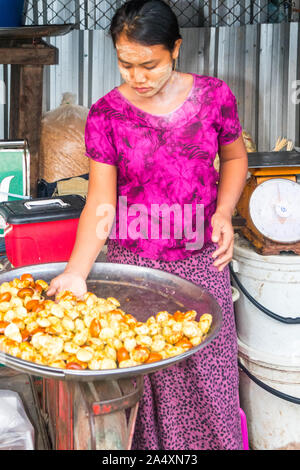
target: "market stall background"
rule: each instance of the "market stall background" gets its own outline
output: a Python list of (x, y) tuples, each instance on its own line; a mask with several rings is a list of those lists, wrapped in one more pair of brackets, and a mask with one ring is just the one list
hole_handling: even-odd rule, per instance
[[(300, 1), (248, 1), (238, 2), (234, 0), (212, 1), (201, 1), (171, 0), (170, 4), (179, 18), (183, 40), (179, 61), (179, 70), (216, 76), (226, 81), (234, 92), (237, 98), (240, 118), (243, 128), (252, 135), (259, 151), (272, 150), (279, 135), (293, 141), (295, 146), (300, 146), (299, 126), (300, 117), (299, 97), (300, 59), (298, 52), (300, 41), (299, 13)], [(67, 35), (45, 39), (49, 43), (59, 49), (60, 63), (55, 66), (45, 66), (44, 77), (44, 95), (43, 112), (59, 107), (63, 92), (75, 92), (79, 104), (90, 107), (93, 102), (121, 83), (115, 52), (107, 30), (114, 11), (123, 2), (91, 0), (84, 2), (77, 0), (54, 1), (28, 0), (26, 18), (26, 25), (74, 23), (78, 27)], [(10, 65), (2, 65), (0, 69), (0, 79), (8, 85), (1, 90), (3, 103), (0, 107), (0, 138), (8, 139)]]
[[(262, 151), (267, 151), (284, 149), (280, 144), (280, 136), (296, 147), (300, 147), (300, 58), (298, 52), (300, 41), (299, 15), (300, 1), (185, 1), (169, 1), (178, 17), (184, 42), (180, 53), (179, 70), (215, 76), (227, 81), (237, 98), (240, 119), (244, 130), (252, 136), (258, 151), (253, 155), (262, 159)], [(44, 68), (43, 112), (57, 109), (61, 103), (63, 95), (73, 93), (86, 110), (97, 100), (121, 82), (114, 49), (107, 30), (113, 14), (122, 1), (117, 2), (66, 0), (62, 1), (28, 0), (25, 20), (26, 26), (49, 25), (61, 25), (72, 24), (76, 28), (65, 35), (46, 38), (46, 42), (59, 52), (59, 60)], [(253, 330), (246, 328), (249, 338), (242, 344), (242, 332), (247, 320), (246, 313), (252, 313), (242, 288), (236, 309), (242, 383), (241, 404), (249, 421), (249, 441), (252, 448), (300, 448), (297, 423), (299, 398), (298, 383), (298, 361), (295, 369), (287, 370), (285, 356), (288, 352), (285, 346), (280, 358), (263, 350), (262, 356), (256, 356), (261, 347), (253, 348), (253, 338), (257, 338), (255, 323)], [(9, 83), (12, 75), (10, 65), (2, 65), (0, 69), (0, 138), (9, 138), (9, 106), (11, 92)], [(262, 277), (257, 276), (259, 269), (255, 266), (258, 285), (250, 288), (253, 297), (276, 313), (278, 304), (270, 305), (270, 300), (277, 298), (273, 294), (274, 284), (270, 282), (271, 293), (268, 297), (267, 286), (270, 276), (266, 261), (272, 258), (266, 257), (263, 261)], [(232, 276), (247, 285), (248, 279), (247, 274), (253, 257), (265, 258), (254, 253), (252, 245), (247, 252), (245, 273), (239, 271), (240, 260), (234, 259), (232, 265)], [(290, 269), (295, 264), (292, 273), (298, 272), (298, 257), (291, 253), (282, 255), (278, 245), (272, 243), (272, 254), (277, 254), (282, 266), (286, 262)], [(298, 298), (293, 292), (284, 298), (282, 314), (288, 317), (295, 314), (292, 300)], [(293, 290), (299, 286), (276, 264), (275, 271), (285, 283)], [(295, 153), (297, 168), (292, 168), (286, 173), (296, 187), (299, 179), (299, 154)], [(267, 375), (257, 381), (260, 371), (257, 366), (262, 360), (264, 369), (270, 369), (271, 378)], [(267, 332), (271, 338), (276, 330), (273, 323), (261, 329), (263, 335)], [(59, 440), (55, 443), (57, 448), (71, 448), (74, 444)], [(280, 372), (279, 385), (273, 386), (273, 371)], [(49, 413), (54, 424), (58, 401)], [(299, 345), (290, 341), (293, 356)], [(69, 391), (64, 389), (62, 395), (64, 403)], [(48, 386), (50, 396), (56, 395), (56, 391)], [(73, 410), (72, 399), (65, 415)], [(256, 152), (253, 143), (247, 152)], [(236, 257), (239, 244), (238, 238), (235, 243)], [(295, 253), (296, 245), (288, 246)], [(259, 409), (255, 393), (259, 398)], [(270, 394), (276, 398), (270, 401)], [(270, 415), (274, 418), (270, 424)], [(278, 171), (271, 174), (278, 176)], [(263, 344), (268, 344), (264, 337)]]

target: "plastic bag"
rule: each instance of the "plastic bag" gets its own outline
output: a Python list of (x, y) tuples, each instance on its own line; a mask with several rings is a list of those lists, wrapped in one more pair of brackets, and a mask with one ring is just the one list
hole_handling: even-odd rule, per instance
[(34, 450), (34, 429), (29, 420), (26, 414), (20, 397), (17, 392), (9, 390), (0, 390), (0, 450)]
[(89, 109), (75, 104), (76, 100), (76, 95), (69, 93), (64, 93), (62, 101), (60, 106), (54, 110), (47, 112), (42, 119), (40, 151), (40, 177), (50, 183), (61, 179), (73, 177), (88, 173), (89, 169), (89, 164), (88, 159), (85, 155), (85, 148), (84, 131)]
[(243, 130), (243, 137), (247, 152), (248, 153), (256, 152), (256, 146), (252, 137), (249, 133)]

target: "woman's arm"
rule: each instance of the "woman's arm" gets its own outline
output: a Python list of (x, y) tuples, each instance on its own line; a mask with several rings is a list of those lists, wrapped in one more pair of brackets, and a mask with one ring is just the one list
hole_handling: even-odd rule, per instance
[(219, 151), (220, 163), (220, 176), (218, 188), (217, 207), (211, 223), (213, 228), (212, 241), (219, 244), (219, 248), (212, 254), (215, 259), (214, 265), (221, 271), (232, 259), (233, 249), (233, 230), (231, 221), (234, 210), (244, 187), (246, 180), (248, 168), (248, 158), (242, 135), (237, 140), (230, 144), (221, 146)]
[[(113, 217), (106, 223), (108, 219), (108, 214), (102, 211), (102, 215), (97, 215), (97, 211), (105, 205), (109, 204), (113, 210), (116, 206), (117, 190), (117, 169), (115, 166), (90, 160), (89, 183), (86, 203), (80, 217), (74, 247), (66, 267), (63, 273), (52, 280), (48, 291), (48, 295), (53, 295), (63, 290), (70, 290), (80, 297), (85, 289), (84, 282), (88, 275), (92, 267), (110, 232), (113, 221)], [(106, 233), (101, 236), (97, 232), (97, 225), (105, 220), (107, 227)]]
[(116, 180), (117, 170), (115, 166), (101, 163), (90, 160), (90, 166), (88, 192), (85, 206), (80, 217), (75, 244), (70, 258), (65, 270), (65, 272), (78, 272), (86, 279), (96, 258), (104, 245), (110, 230), (113, 220), (108, 228), (107, 236), (103, 238), (99, 238), (96, 232), (97, 226), (104, 216), (97, 216), (96, 213), (100, 205), (109, 204), (115, 208), (116, 206)]
[(220, 164), (217, 206), (217, 211), (223, 212), (225, 215), (232, 216), (245, 184), (248, 170), (248, 159), (245, 145), (242, 135), (237, 140), (230, 144), (221, 146), (219, 154), (220, 158)]

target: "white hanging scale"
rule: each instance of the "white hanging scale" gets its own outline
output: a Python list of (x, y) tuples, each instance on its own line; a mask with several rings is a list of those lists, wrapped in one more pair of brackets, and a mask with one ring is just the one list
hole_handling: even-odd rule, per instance
[(272, 178), (258, 185), (250, 197), (249, 206), (250, 216), (254, 225), (260, 233), (269, 239), (281, 243), (294, 243), (300, 241), (300, 185), (297, 183), (288, 179), (278, 178)]
[(250, 174), (241, 197), (237, 205), (237, 211), (245, 220), (245, 224), (240, 231), (251, 243), (258, 252), (267, 255), (290, 251), (300, 255), (300, 152), (291, 151), (279, 152), (258, 152), (248, 153), (248, 165)]

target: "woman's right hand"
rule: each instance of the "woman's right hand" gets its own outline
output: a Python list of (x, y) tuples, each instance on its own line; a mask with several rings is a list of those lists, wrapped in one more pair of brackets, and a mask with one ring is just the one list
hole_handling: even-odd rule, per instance
[(60, 292), (67, 290), (72, 292), (75, 296), (81, 298), (87, 291), (87, 287), (85, 279), (81, 275), (77, 273), (69, 272), (64, 272), (51, 280), (49, 287), (47, 291), (47, 295), (50, 296), (56, 295)]

